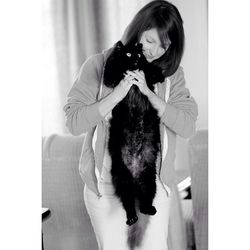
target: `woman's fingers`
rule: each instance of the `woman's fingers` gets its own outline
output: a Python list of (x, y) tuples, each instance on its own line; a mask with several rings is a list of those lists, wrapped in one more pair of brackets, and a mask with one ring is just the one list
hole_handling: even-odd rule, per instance
[(137, 80), (137, 81), (145, 83), (145, 77), (143, 71), (139, 71), (138, 70), (134, 71), (127, 71), (127, 74), (131, 76)]
[(138, 78), (140, 78), (140, 75), (138, 73), (131, 71), (127, 71), (127, 75), (131, 76), (137, 79)]

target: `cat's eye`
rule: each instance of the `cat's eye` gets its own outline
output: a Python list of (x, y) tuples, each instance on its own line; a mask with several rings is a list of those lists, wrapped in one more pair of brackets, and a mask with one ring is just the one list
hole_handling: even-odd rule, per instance
[(125, 54), (129, 57), (131, 57), (131, 53), (127, 53)]

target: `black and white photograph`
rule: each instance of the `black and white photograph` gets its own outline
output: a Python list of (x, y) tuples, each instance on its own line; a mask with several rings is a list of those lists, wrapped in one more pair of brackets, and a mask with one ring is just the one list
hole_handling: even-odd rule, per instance
[(198, 1), (151, 1), (99, 0), (57, 1), (43, 0), (43, 46), (46, 58), (45, 71), (46, 78), (42, 88), (42, 206), (43, 210), (42, 229), (42, 239), (43, 249), (54, 250), (130, 250), (181, 250), (208, 249), (208, 81), (208, 4), (206, 0)]
[(1, 249), (82, 250), (167, 250), (250, 249), (250, 243), (248, 234), (250, 205), (249, 198), (249, 140), (250, 136), (249, 101), (249, 5), (247, 1), (211, 0), (19, 0), (1, 2), (0, 14), (1, 122), (1, 164), (0, 196), (1, 200)]

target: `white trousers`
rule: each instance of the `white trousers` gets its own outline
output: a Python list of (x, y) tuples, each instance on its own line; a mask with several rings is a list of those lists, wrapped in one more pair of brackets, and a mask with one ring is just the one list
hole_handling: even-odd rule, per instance
[[(84, 200), (96, 237), (99, 248), (99, 250), (129, 250), (127, 243), (127, 235), (128, 225), (126, 225), (126, 213), (119, 199), (115, 195), (105, 194), (100, 190), (102, 197), (99, 197), (85, 185), (84, 190)], [(157, 212), (154, 216), (149, 216), (149, 222), (146, 229), (142, 244), (141, 244), (140, 248), (136, 248), (136, 250), (151, 250), (155, 249), (160, 250), (167, 250), (168, 223), (169, 219), (169, 211), (170, 197), (160, 181), (157, 178), (157, 192), (153, 204), (156, 208)], [(105, 188), (100, 185), (100, 189)]]

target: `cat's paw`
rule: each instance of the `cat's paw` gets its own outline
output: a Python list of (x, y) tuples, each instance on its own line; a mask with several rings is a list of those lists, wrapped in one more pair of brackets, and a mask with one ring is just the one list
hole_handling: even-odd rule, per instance
[(135, 224), (138, 219), (139, 218), (135, 215), (134, 217), (130, 218), (127, 219), (126, 224), (130, 226), (134, 224), (134, 222)]
[(154, 206), (150, 206), (148, 207), (142, 207), (140, 208), (140, 212), (147, 215), (155, 215), (157, 211), (155, 207)]

